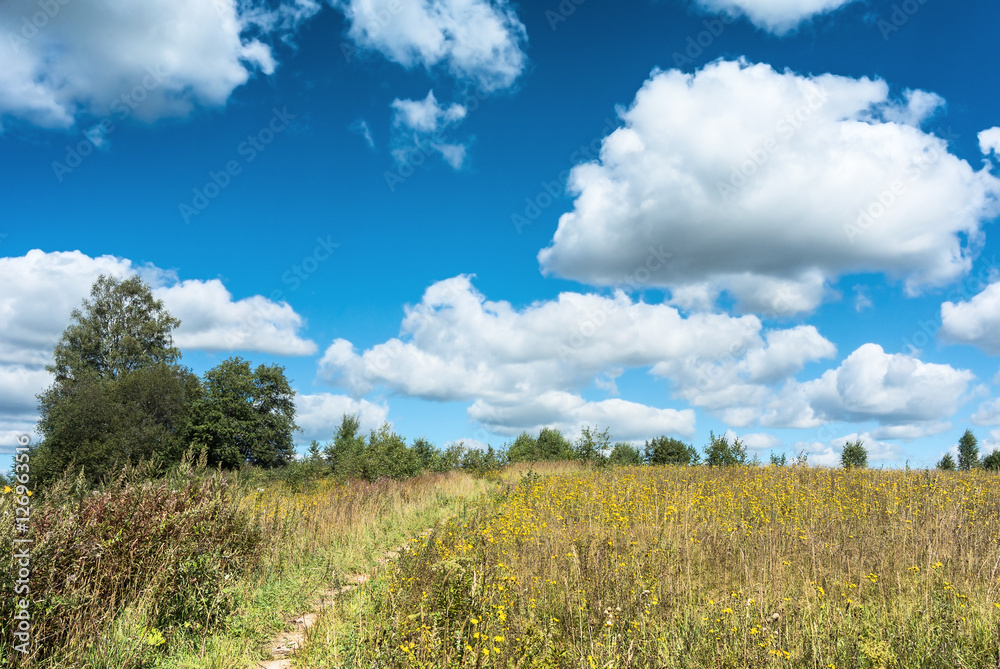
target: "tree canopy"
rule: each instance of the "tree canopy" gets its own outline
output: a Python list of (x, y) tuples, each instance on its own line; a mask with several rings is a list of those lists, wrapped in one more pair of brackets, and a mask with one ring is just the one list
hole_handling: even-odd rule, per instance
[(958, 445), (958, 469), (963, 471), (973, 469), (979, 467), (979, 450), (978, 441), (971, 430), (967, 429), (960, 439)]
[(201, 393), (197, 377), (179, 365), (180, 351), (173, 345), (172, 331), (181, 323), (166, 312), (161, 301), (154, 299), (150, 288), (136, 276), (122, 280), (101, 275), (80, 309), (72, 311), (70, 323), (53, 350), (53, 364), (46, 369), (55, 376), (54, 384), (38, 395), (40, 416), (38, 428), (43, 440), (33, 448), (33, 474), (40, 485), (68, 470), (82, 468), (86, 478), (94, 483), (106, 474), (119, 471), (125, 464), (156, 458), (164, 463), (178, 459), (184, 447), (190, 405)]
[(80, 379), (86, 375), (94, 375), (103, 380), (118, 380), (130, 372), (158, 363), (173, 365), (181, 358), (180, 351), (173, 344), (172, 331), (181, 324), (165, 310), (162, 301), (154, 298), (149, 287), (137, 275), (121, 280), (101, 274), (92, 287), (89, 299), (84, 299), (82, 311), (78, 309), (71, 313), (72, 324), (64, 331), (54, 350), (54, 363), (46, 368), (55, 375), (57, 382)]
[(698, 464), (700, 456), (695, 448), (675, 438), (664, 435), (645, 442), (644, 452), (645, 460), (649, 465), (685, 465)]
[(852, 442), (847, 442), (844, 447), (841, 454), (841, 464), (843, 468), (858, 468), (863, 469), (868, 467), (868, 453), (863, 444), (863, 440), (859, 438)]
[(284, 368), (277, 365), (260, 365), (253, 371), (249, 363), (238, 356), (226, 360), (204, 374), (203, 395), (194, 403), (190, 430), (191, 442), (194, 448), (207, 448), (209, 462), (232, 469), (245, 463), (267, 467), (278, 466), (290, 462), (294, 456), (293, 434), (298, 428), (295, 422), (294, 392), (284, 374)]
[(712, 467), (745, 465), (749, 463), (745, 446), (738, 438), (734, 438), (731, 444), (725, 435), (717, 436), (710, 432), (710, 442), (705, 448), (705, 465)]

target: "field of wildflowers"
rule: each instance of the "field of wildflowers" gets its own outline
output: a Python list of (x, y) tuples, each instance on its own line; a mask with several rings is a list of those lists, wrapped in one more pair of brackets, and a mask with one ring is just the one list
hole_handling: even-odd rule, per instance
[(801, 467), (634, 467), (540, 476), (528, 471), (516, 481), (501, 481), (491, 495), (436, 528), (364, 594), (341, 604), (340, 621), (326, 620), (299, 658), (296, 666), (489, 667), (1000, 667), (1000, 486), (995, 473), (817, 469)]

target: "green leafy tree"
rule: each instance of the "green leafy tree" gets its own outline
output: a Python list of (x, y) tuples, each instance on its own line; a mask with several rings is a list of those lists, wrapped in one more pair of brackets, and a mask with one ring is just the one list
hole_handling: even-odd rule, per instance
[(846, 443), (842, 451), (841, 458), (841, 464), (844, 469), (855, 468), (865, 469), (868, 465), (868, 453), (863, 444), (863, 440), (859, 438), (852, 442)]
[(495, 450), (490, 444), (485, 449), (479, 448), (463, 448), (460, 463), (460, 468), (469, 472), (476, 476), (481, 477), (491, 472), (498, 470), (507, 464), (507, 460), (505, 454), (501, 451)]
[(310, 462), (317, 463), (322, 461), (321, 445), (316, 440), (312, 440), (308, 448), (308, 458)]
[(432, 470), (435, 459), (437, 455), (436, 450), (432, 444), (424, 438), (420, 437), (415, 440), (411, 448), (417, 460), (419, 470), (426, 471)]
[(996, 471), (1000, 469), (1000, 450), (999, 448), (983, 458), (981, 464), (983, 469)]
[(235, 468), (247, 464), (274, 468), (288, 463), (295, 457), (292, 435), (298, 428), (295, 422), (294, 392), (284, 374), (284, 369), (277, 365), (260, 365), (253, 371), (249, 362), (233, 356), (207, 372), (204, 377), (204, 395), (194, 404), (190, 438), (194, 447), (207, 449), (209, 462), (228, 468)]
[(937, 468), (944, 471), (955, 471), (957, 467), (955, 459), (950, 453), (946, 453), (937, 464)]
[(384, 422), (377, 430), (371, 429), (365, 454), (365, 477), (370, 481), (374, 481), (380, 478), (403, 479), (415, 476), (419, 471), (419, 463), (415, 453), (407, 447), (404, 438), (394, 432), (389, 422)]
[(581, 435), (576, 441), (573, 447), (576, 458), (583, 462), (593, 462), (600, 465), (606, 464), (608, 454), (610, 450), (610, 439), (609, 428), (599, 432), (597, 428), (586, 426), (581, 430)]
[(533, 462), (541, 459), (538, 447), (537, 440), (533, 436), (526, 432), (522, 432), (508, 448), (507, 451), (510, 462)]
[(136, 276), (121, 280), (101, 275), (91, 287), (90, 299), (84, 299), (82, 311), (78, 309), (71, 313), (72, 324), (65, 330), (54, 350), (54, 362), (46, 369), (55, 375), (56, 382), (94, 376), (103, 380), (117, 380), (132, 371), (158, 363), (170, 365), (177, 362), (181, 356), (180, 351), (173, 345), (172, 331), (181, 324), (165, 310), (161, 301), (154, 298), (148, 285)]
[(559, 430), (546, 427), (541, 430), (539, 436), (536, 441), (540, 461), (541, 460), (555, 461), (560, 460), (570, 460), (574, 458), (574, 454), (572, 444), (563, 436)]
[(447, 446), (444, 451), (439, 453), (434, 467), (435, 471), (441, 472), (454, 470), (460, 468), (462, 463), (463, 457), (467, 449), (464, 445), (464, 442), (456, 442)]
[(53, 364), (46, 369), (55, 376), (54, 384), (38, 395), (40, 419), (37, 428), (43, 438), (32, 450), (33, 479), (40, 486), (69, 469), (83, 470), (85, 479), (91, 484), (141, 460), (156, 460), (165, 465), (177, 461), (185, 449), (191, 407), (202, 391), (196, 375), (179, 365), (180, 351), (173, 345), (172, 330), (180, 324), (137, 276), (121, 280), (101, 275), (91, 288), (90, 297), (70, 315), (72, 320), (53, 350)]
[(643, 464), (643, 455), (640, 449), (627, 442), (617, 442), (614, 446), (608, 459), (610, 464), (614, 466), (638, 466)]
[(967, 429), (960, 439), (958, 445), (958, 470), (965, 471), (979, 467), (979, 452), (978, 441), (971, 430)]
[(334, 433), (332, 442), (328, 443), (323, 449), (324, 456), (335, 475), (344, 479), (365, 478), (365, 441), (364, 436), (360, 434), (360, 416), (344, 413), (342, 417), (341, 424)]
[(772, 452), (770, 455), (770, 465), (778, 467), (782, 467), (786, 466), (787, 458), (785, 452), (779, 455)]
[(699, 458), (696, 449), (692, 446), (672, 437), (660, 436), (646, 442), (644, 449), (644, 460), (651, 465), (685, 465), (696, 464)]
[(748, 464), (746, 449), (737, 437), (730, 443), (725, 435), (715, 437), (714, 432), (710, 432), (710, 441), (705, 448), (705, 464), (712, 467), (735, 466)]

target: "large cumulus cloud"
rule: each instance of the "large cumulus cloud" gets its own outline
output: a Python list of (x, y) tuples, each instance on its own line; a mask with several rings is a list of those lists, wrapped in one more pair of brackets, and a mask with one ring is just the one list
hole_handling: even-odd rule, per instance
[[(826, 297), (829, 283), (847, 272), (879, 272), (904, 281), (909, 292), (949, 283), (968, 270), (982, 240), (981, 225), (996, 215), (1000, 180), (949, 153), (946, 141), (920, 128), (944, 101), (930, 92), (910, 91), (895, 99), (884, 81), (831, 75), (806, 76), (746, 62), (717, 61), (690, 75), (676, 70), (654, 72), (622, 115), (624, 126), (605, 138), (599, 160), (575, 166), (568, 186), (577, 195), (573, 210), (563, 215), (551, 243), (537, 255), (544, 272), (598, 285), (622, 285), (644, 282), (670, 288), (676, 304), (688, 308), (708, 308), (723, 290), (736, 298), (738, 308), (756, 312), (792, 313), (811, 310)], [(672, 254), (669, 260), (646, 270), (652, 251)]]

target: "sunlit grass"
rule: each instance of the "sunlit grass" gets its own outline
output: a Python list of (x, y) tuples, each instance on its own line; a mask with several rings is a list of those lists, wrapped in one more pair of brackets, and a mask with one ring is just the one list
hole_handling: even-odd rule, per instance
[(518, 484), (506, 483), (490, 501), (451, 520), (402, 562), (362, 604), (346, 605), (340, 616), (353, 622), (326, 621), (324, 643), (310, 646), (300, 666), (502, 667), (513, 666), (626, 667), (717, 667), (780, 666), (839, 667), (997, 666), (1000, 640), (1000, 489), (997, 477), (983, 472), (947, 474), (922, 471), (855, 471), (773, 468), (634, 468), (523, 477)]
[[(328, 478), (293, 488), (279, 482), (257, 484), (235, 475), (193, 467), (163, 481), (114, 484), (100, 494), (75, 490), (71, 484), (36, 504), (31, 513), (37, 519), (32, 554), (32, 643), (29, 655), (15, 654), (9, 641), (0, 652), (0, 666), (71, 667), (249, 667), (266, 658), (265, 643), (288, 626), (286, 620), (313, 608), (318, 591), (343, 585), (348, 574), (371, 570), (384, 551), (455, 512), (491, 484), (460, 472), (424, 475), (405, 481), (338, 483)], [(9, 553), (14, 527), (13, 504), (0, 509), (0, 523)], [(167, 577), (181, 590), (169, 600), (162, 596)], [(242, 550), (235, 561), (230, 550)]]

